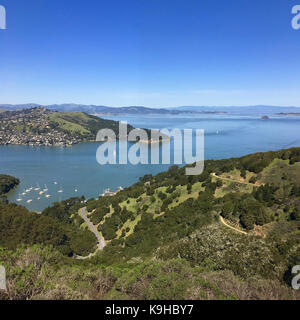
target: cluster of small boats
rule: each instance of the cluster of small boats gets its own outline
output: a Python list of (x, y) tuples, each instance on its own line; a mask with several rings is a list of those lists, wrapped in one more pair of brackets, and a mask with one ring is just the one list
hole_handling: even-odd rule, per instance
[[(52, 196), (48, 193), (48, 189), (47, 185), (44, 185), (44, 188), (41, 188), (38, 183), (36, 187), (32, 187), (32, 186), (27, 189), (25, 189), (24, 188), (23, 193), (19, 193), (19, 195), (18, 199), (15, 200), (18, 202), (19, 202), (23, 201), (23, 197), (25, 197), (33, 192), (37, 192), (38, 197), (35, 199), (40, 201), (43, 196), (46, 198), (50, 198)], [(32, 199), (28, 199), (26, 202), (29, 204), (34, 200)], [(63, 191), (61, 187), (60, 188), (57, 192), (59, 193), (63, 193)], [(55, 185), (59, 184), (55, 181), (54, 184)]]
[[(36, 200), (41, 200), (43, 196), (44, 197), (47, 198), (51, 198), (51, 195), (47, 192), (49, 191), (47, 185), (44, 185), (44, 188), (41, 188), (38, 182), (36, 187), (32, 187), (32, 186), (27, 189), (25, 189), (24, 188), (23, 193), (19, 193), (19, 197), (15, 200), (18, 202), (22, 202), (23, 200), (27, 202), (29, 204), (34, 201), (31, 199), (26, 200), (23, 198), (28, 197), (26, 196), (34, 193), (32, 192), (37, 192), (37, 196)], [(55, 192), (62, 194), (64, 191), (61, 186), (60, 186), (58, 190)], [(57, 180), (52, 183), (57, 186), (58, 184)], [(75, 189), (74, 192), (77, 193), (79, 189)]]

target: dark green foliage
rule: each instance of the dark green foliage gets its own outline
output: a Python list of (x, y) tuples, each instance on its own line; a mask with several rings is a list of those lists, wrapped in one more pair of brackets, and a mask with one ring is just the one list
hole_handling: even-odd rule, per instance
[(271, 163), (274, 158), (274, 153), (272, 152), (269, 152), (265, 153), (259, 153), (251, 155), (241, 158), (241, 164), (244, 170), (247, 170), (255, 173), (259, 173), (260, 172)]
[(146, 194), (147, 196), (151, 196), (154, 195), (155, 191), (153, 188), (147, 188)]
[(142, 209), (145, 213), (148, 209), (150, 207), (148, 205), (144, 205), (142, 208)]
[(71, 215), (73, 214), (77, 214), (78, 210), (82, 207), (82, 202), (84, 201), (84, 197), (80, 197), (82, 198), (71, 198), (67, 200), (60, 202), (58, 202), (54, 203), (52, 207), (49, 207), (44, 210), (43, 209), (42, 215), (50, 217), (55, 218), (63, 222), (63, 223), (70, 224), (72, 223)]
[(257, 179), (255, 176), (253, 176), (249, 179), (249, 183), (254, 184), (256, 183)]
[(254, 225), (263, 225), (272, 221), (272, 217), (271, 216), (263, 204), (255, 199), (254, 197), (248, 194), (230, 193), (223, 197), (222, 203), (222, 209), (221, 213), (223, 217), (234, 222), (240, 222), (242, 227), (248, 230), (252, 230), (254, 227)]
[(163, 202), (161, 209), (163, 211), (165, 211), (168, 207), (173, 201), (174, 200), (170, 197), (166, 198)]
[(40, 215), (30, 212), (24, 207), (13, 204), (0, 205), (0, 240), (1, 246), (11, 249), (14, 249), (21, 244), (40, 244), (51, 245), (57, 248), (63, 253), (70, 256), (74, 254), (85, 255), (94, 251), (96, 240), (93, 234), (88, 231), (83, 231), (79, 230), (72, 224), (62, 222), (60, 219), (52, 217), (53, 216)]
[(273, 205), (275, 200), (275, 196), (274, 195), (275, 193), (278, 189), (278, 187), (267, 185), (257, 188), (259, 189), (255, 192), (254, 193), (254, 197), (258, 200), (262, 202), (264, 202), (269, 206)]
[(98, 207), (93, 213), (90, 218), (91, 222), (95, 225), (99, 224), (103, 219), (110, 211), (110, 208), (108, 207)]
[(144, 183), (145, 183), (152, 180), (153, 176), (150, 174), (145, 175), (144, 177), (140, 178), (140, 181)]
[(167, 197), (168, 196), (164, 193), (160, 191), (158, 194), (158, 196), (163, 202)]
[(300, 197), (300, 184), (298, 185), (294, 184), (292, 187), (291, 192), (291, 196), (298, 197)]
[(240, 219), (241, 225), (248, 230), (249, 230), (253, 229), (254, 225), (254, 224), (262, 226), (263, 225), (272, 221), (271, 217), (264, 206), (258, 201), (254, 199), (249, 198), (247, 199), (246, 199), (240, 203), (240, 213), (241, 211)]
[(292, 220), (300, 221), (300, 205), (296, 206), (293, 210), (293, 211), (291, 215)]
[(246, 177), (246, 171), (247, 170), (243, 169), (242, 168), (240, 176), (245, 179)]
[(222, 180), (218, 179), (216, 182), (216, 186), (217, 188), (221, 188), (223, 185), (223, 184)]
[(0, 204), (8, 204), (9, 203), (7, 197), (4, 195), (0, 195)]
[(11, 176), (5, 175), (0, 174), (0, 195), (6, 194), (7, 193), (12, 189), (19, 184), (20, 180)]

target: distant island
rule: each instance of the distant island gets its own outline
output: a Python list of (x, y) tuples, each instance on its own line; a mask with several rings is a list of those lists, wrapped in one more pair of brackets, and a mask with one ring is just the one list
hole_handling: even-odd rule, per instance
[[(111, 120), (102, 119), (98, 117), (81, 112), (63, 112), (52, 111), (42, 107), (32, 107), (34, 108), (11, 111), (7, 111), (0, 113), (0, 145), (18, 145), (41, 146), (69, 146), (83, 142), (94, 142), (99, 129), (111, 129), (119, 140), (119, 122)], [(158, 141), (149, 140), (144, 142), (152, 143), (162, 141), (169, 137), (165, 136)], [(135, 128), (128, 124), (127, 129), (127, 134)], [(149, 136), (150, 130), (146, 130)]]

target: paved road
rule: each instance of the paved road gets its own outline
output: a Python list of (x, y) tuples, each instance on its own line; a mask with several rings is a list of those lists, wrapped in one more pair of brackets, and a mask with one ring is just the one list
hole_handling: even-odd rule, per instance
[(91, 232), (93, 232), (96, 237), (98, 241), (98, 250), (103, 250), (106, 245), (105, 240), (101, 237), (96, 228), (91, 222), (87, 216), (87, 212), (86, 207), (79, 209), (79, 214), (84, 220), (87, 224)]

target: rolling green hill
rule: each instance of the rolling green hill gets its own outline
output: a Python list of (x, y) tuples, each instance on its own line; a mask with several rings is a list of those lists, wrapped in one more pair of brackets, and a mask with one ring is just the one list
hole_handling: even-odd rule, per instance
[[(34, 232), (24, 233), (16, 239), (1, 234), (1, 229), (11, 235), (9, 211), (5, 207), (0, 208), (3, 229), (0, 228), (0, 243), (4, 248), (4, 254), (0, 255), (0, 263), (7, 267), (9, 277), (15, 281), (27, 282), (28, 278), (37, 280), (46, 271), (54, 276), (43, 280), (49, 285), (32, 285), (32, 292), (27, 298), (108, 299), (300, 299), (299, 292), (291, 289), (291, 268), (300, 263), (300, 147), (273, 152), (259, 153), (239, 158), (205, 161), (205, 171), (200, 176), (185, 176), (185, 169), (174, 166), (156, 176), (146, 175), (136, 184), (118, 193), (114, 196), (88, 200), (86, 204), (77, 201), (71, 208), (68, 201), (56, 204), (42, 213), (41, 218), (53, 219), (73, 228), (85, 225), (76, 212), (79, 207), (86, 206), (91, 221), (106, 241), (106, 247), (88, 260), (80, 261), (68, 258), (64, 246), (72, 249), (72, 242), (87, 254), (94, 251), (84, 234), (82, 241), (72, 241), (70, 236), (66, 242), (54, 241), (49, 235), (38, 242), (34, 240)], [(33, 268), (36, 272), (20, 278), (13, 264), (13, 258), (6, 248), (18, 248), (22, 243), (41, 245), (18, 251), (18, 259), (22, 260), (24, 256), (32, 256), (32, 265), (36, 259), (45, 259), (45, 269)], [(24, 291), (12, 285), (10, 295), (24, 296)], [(14, 224), (14, 233), (18, 233), (18, 225)], [(50, 243), (54, 248), (45, 248)], [(63, 270), (68, 270), (68, 278)], [(38, 222), (43, 226), (43, 219)]]
[[(111, 129), (115, 132), (118, 137), (119, 133), (119, 122), (104, 119), (81, 112), (63, 112), (65, 113), (57, 112), (53, 112), (46, 116), (52, 126), (68, 133), (71, 135), (75, 135), (78, 137), (82, 137), (82, 139), (95, 140), (98, 131), (105, 128)], [(129, 125), (128, 130), (135, 129)]]

